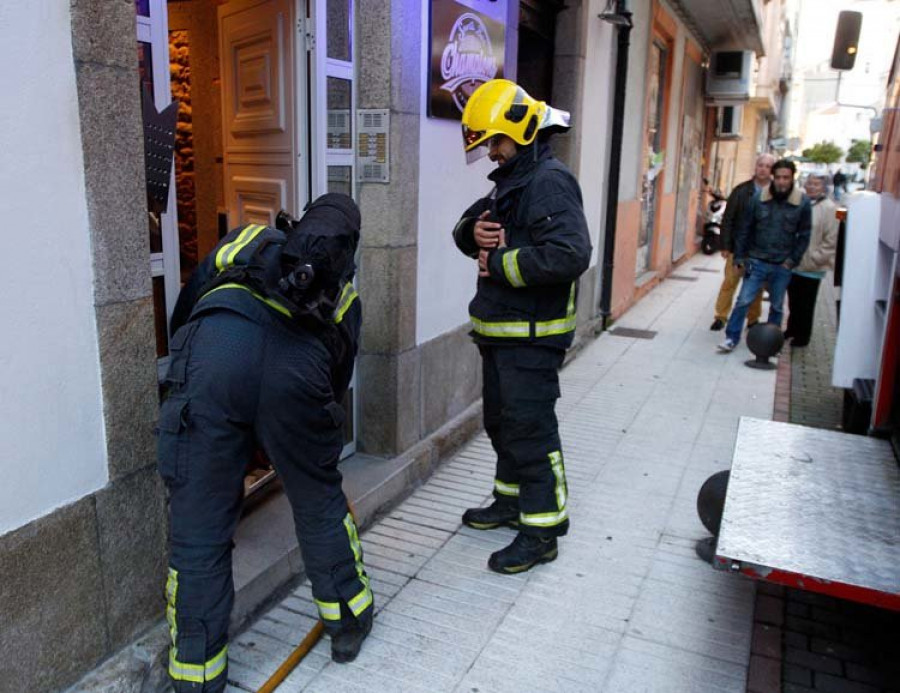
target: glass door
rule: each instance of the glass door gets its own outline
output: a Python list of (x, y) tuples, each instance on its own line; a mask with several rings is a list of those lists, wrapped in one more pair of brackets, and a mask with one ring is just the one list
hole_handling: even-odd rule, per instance
[(641, 221), (639, 232), (636, 262), (636, 275), (639, 276), (651, 269), (655, 222), (657, 214), (660, 176), (664, 167), (665, 155), (663, 148), (662, 132), (664, 120), (664, 112), (665, 78), (667, 65), (668, 51), (665, 45), (655, 41), (651, 45), (648, 69), (649, 76), (647, 129), (645, 137), (645, 144), (647, 155), (647, 168), (644, 175), (641, 200)]
[[(311, 200), (327, 192), (343, 193), (357, 200), (356, 167), (354, 150), (356, 99), (354, 42), (354, 0), (308, 0), (308, 18), (307, 45), (310, 51), (310, 173), (308, 178)], [(357, 417), (357, 376), (355, 372), (344, 405), (347, 414), (343, 457), (356, 451)]]

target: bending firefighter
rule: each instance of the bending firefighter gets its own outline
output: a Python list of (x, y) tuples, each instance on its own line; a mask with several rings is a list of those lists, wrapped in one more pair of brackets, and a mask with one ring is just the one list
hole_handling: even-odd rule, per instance
[(465, 147), (470, 162), (481, 151), (499, 166), (488, 177), (496, 186), (488, 197), (478, 200), (463, 215), (452, 233), (459, 249), (478, 263), (477, 293), (469, 305), (473, 337), (482, 355), (484, 424), (497, 456), (493, 503), (489, 507), (466, 510), (462, 522), (475, 529), (515, 526), (520, 531), (512, 543), (489, 557), (489, 568), (500, 573), (516, 573), (557, 558), (557, 538), (568, 531), (567, 485), (554, 405), (560, 394), (558, 372), (575, 331), (577, 279), (588, 266), (592, 250), (578, 182), (565, 166), (553, 157), (547, 141), (553, 132), (568, 130), (569, 115), (532, 98), (520, 87), (506, 80), (492, 80), (479, 87), (471, 96), (461, 117)]
[(350, 515), (337, 466), (343, 442), (344, 413), (340, 404), (351, 379), (361, 321), (360, 303), (352, 284), (360, 224), (359, 210), (349, 197), (328, 193), (311, 204), (299, 223), (282, 214), (275, 228), (252, 224), (231, 231), (202, 263), (180, 295), (172, 321), (171, 360), (166, 380), (169, 392), (159, 412), (158, 467), (169, 491), (170, 555), (166, 591), (171, 639), (169, 673), (176, 691), (224, 692), (226, 685), (229, 618), (234, 599), (232, 576), (232, 540), (241, 509), (245, 468), (259, 445), (277, 470), (293, 511), (296, 531), (315, 601), (332, 641), (332, 658), (340, 663), (354, 659), (372, 626), (373, 602), (356, 527)]

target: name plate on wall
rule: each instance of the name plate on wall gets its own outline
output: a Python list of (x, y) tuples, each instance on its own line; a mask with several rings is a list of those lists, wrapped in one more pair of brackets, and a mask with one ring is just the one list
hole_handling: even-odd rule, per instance
[(431, 44), (429, 76), (428, 117), (459, 120), (469, 97), (483, 82), (503, 77), (506, 32), (507, 0), (430, 0), (430, 40)]

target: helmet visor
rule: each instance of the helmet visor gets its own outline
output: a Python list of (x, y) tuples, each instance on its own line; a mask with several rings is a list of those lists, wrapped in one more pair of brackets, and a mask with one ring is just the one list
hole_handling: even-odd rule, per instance
[(462, 131), (467, 164), (473, 163), (488, 155), (490, 139), (486, 130), (473, 130), (463, 123)]

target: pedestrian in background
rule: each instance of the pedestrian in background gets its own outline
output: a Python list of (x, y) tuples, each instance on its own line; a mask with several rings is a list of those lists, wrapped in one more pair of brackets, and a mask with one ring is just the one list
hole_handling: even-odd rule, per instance
[(567, 130), (570, 116), (530, 97), (522, 88), (507, 80), (492, 80), (477, 88), (468, 101), (461, 119), (467, 160), (484, 151), (499, 166), (488, 177), (496, 186), (490, 196), (477, 201), (463, 215), (452, 232), (458, 248), (478, 263), (477, 292), (469, 307), (473, 338), (482, 356), (484, 425), (497, 456), (493, 503), (489, 507), (468, 509), (462, 518), (465, 525), (482, 531), (506, 525), (518, 528), (519, 533), (510, 545), (492, 554), (487, 566), (498, 573), (517, 573), (558, 557), (557, 538), (568, 530), (567, 486), (554, 403), (560, 395), (558, 373), (575, 331), (577, 279), (588, 268), (592, 250), (578, 181), (562, 163), (553, 157), (547, 140), (552, 132)]
[(746, 213), (738, 223), (734, 241), (734, 263), (745, 271), (739, 295), (726, 327), (726, 338), (717, 348), (724, 353), (732, 352), (739, 342), (745, 318), (750, 305), (764, 284), (768, 286), (770, 301), (768, 322), (781, 327), (784, 296), (791, 280), (793, 267), (798, 266), (809, 244), (811, 228), (811, 203), (795, 183), (796, 168), (793, 162), (783, 159), (774, 163), (772, 167), (773, 178), (771, 185), (752, 199)]
[[(710, 328), (713, 332), (723, 329), (732, 309), (734, 297), (744, 272), (734, 264), (734, 232), (736, 224), (744, 215), (751, 199), (770, 185), (772, 164), (776, 161), (772, 154), (761, 154), (756, 160), (753, 178), (740, 184), (734, 188), (728, 198), (722, 222), (720, 239), (722, 256), (725, 260), (724, 277), (716, 300), (714, 320)], [(751, 327), (759, 321), (762, 305), (762, 290), (760, 290), (748, 311), (747, 317), (748, 323)]]
[(827, 194), (827, 174), (813, 173), (807, 177), (805, 188), (812, 205), (812, 227), (809, 245), (800, 263), (794, 270), (788, 289), (788, 302), (789, 312), (785, 339), (791, 339), (791, 347), (804, 347), (808, 345), (811, 335), (817, 295), (821, 282), (828, 270), (833, 268), (839, 225), (836, 215), (836, 205)]

